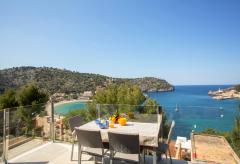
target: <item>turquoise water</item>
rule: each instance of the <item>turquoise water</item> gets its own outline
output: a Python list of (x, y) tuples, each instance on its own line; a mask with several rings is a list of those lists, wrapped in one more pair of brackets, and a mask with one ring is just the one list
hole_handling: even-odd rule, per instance
[[(189, 137), (192, 130), (197, 131), (201, 131), (207, 128), (214, 128), (221, 131), (229, 131), (233, 126), (234, 116), (237, 108), (240, 103), (240, 99), (218, 100), (213, 100), (208, 94), (208, 90), (218, 90), (219, 88), (223, 89), (231, 86), (223, 85), (211, 85), (209, 86), (176, 86), (174, 92), (151, 92), (146, 94), (152, 98), (157, 100), (159, 104), (163, 106), (166, 112), (168, 119), (175, 120), (176, 124), (173, 134), (174, 140), (178, 136), (184, 136)], [(74, 102), (60, 105), (55, 107), (57, 113), (64, 115), (72, 110), (79, 109), (84, 109), (86, 106), (86, 104), (82, 102)], [(179, 110), (178, 112), (175, 111), (176, 107), (176, 103)]]
[[(223, 85), (208, 85), (203, 86), (176, 86), (175, 91), (173, 92), (155, 92), (147, 93), (147, 95), (156, 100), (163, 106), (167, 114), (167, 117), (171, 120), (175, 120), (176, 124), (173, 135), (174, 137), (179, 136), (184, 136), (189, 137), (191, 130), (197, 131), (201, 131), (207, 128), (214, 128), (221, 131), (229, 131), (233, 126), (234, 116), (237, 108), (240, 103), (239, 99), (220, 100), (222, 101), (212, 99), (208, 94), (208, 90), (218, 90), (219, 88), (223, 89), (231, 86)], [(176, 107), (176, 103), (178, 107), (178, 112), (175, 111)]]
[(79, 109), (80, 110), (85, 108), (86, 107), (86, 103), (82, 102), (73, 102), (71, 103), (67, 103), (55, 106), (55, 113), (62, 115), (64, 115), (73, 110)]

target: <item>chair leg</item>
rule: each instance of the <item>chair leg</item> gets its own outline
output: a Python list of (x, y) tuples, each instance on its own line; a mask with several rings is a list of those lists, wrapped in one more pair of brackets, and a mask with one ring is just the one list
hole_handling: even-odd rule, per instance
[(72, 145), (71, 158), (71, 162), (73, 160), (73, 156), (74, 148), (74, 141), (73, 141)]
[(104, 156), (102, 156), (102, 164), (106, 163), (104, 161)]
[(145, 149), (143, 149), (142, 153), (143, 159), (143, 163), (145, 163)]
[(114, 152), (110, 151), (110, 164), (113, 164), (113, 153)]
[(142, 155), (140, 154), (139, 153), (138, 158), (139, 162), (137, 163), (141, 164), (144, 164), (145, 162)]
[(170, 162), (172, 164), (172, 160), (170, 152), (170, 149), (168, 149), (169, 154)]
[(81, 149), (81, 145), (79, 144), (78, 148), (79, 146), (78, 151), (78, 164), (81, 164), (81, 157), (82, 153)]
[(167, 158), (167, 152), (165, 152), (166, 160), (166, 164), (167, 162), (168, 159)]

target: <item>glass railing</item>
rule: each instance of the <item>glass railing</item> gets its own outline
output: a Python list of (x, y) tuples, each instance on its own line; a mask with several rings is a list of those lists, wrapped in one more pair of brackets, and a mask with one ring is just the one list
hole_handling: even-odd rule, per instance
[[(136, 105), (116, 104), (94, 104), (96, 105), (87, 106), (86, 109), (79, 109), (81, 110), (85, 110), (85, 113), (81, 115), (85, 118), (85, 123), (98, 119), (105, 120), (109, 122), (109, 123), (113, 121), (118, 124), (118, 118), (122, 117), (126, 118), (127, 122), (138, 122), (153, 123), (157, 123), (159, 120), (158, 113), (160, 109), (158, 106), (148, 106)], [(61, 115), (58, 115), (57, 112), (54, 116), (54, 136), (56, 141), (71, 142), (72, 140), (72, 133), (68, 125), (68, 121), (66, 120), (65, 116)]]
[(174, 120), (176, 124), (174, 129), (172, 138), (174, 139), (178, 136), (182, 136), (186, 137), (190, 139), (190, 133), (193, 132), (197, 132), (195, 133), (201, 132), (207, 129), (214, 129), (221, 132), (225, 132), (230, 130), (233, 126), (235, 113), (237, 108), (237, 106), (224, 106), (226, 107), (220, 106), (194, 106), (178, 105), (176, 106), (164, 106), (162, 107), (165, 112), (168, 119), (169, 120)]
[(128, 121), (133, 122), (139, 122), (154, 123), (158, 122), (158, 116), (157, 114), (162, 111), (161, 110), (159, 106), (150, 106), (136, 105), (118, 104), (98, 104), (96, 105), (97, 113), (97, 117), (100, 118), (108, 119), (111, 117), (116, 117), (120, 116), (121, 117), (125, 117)]
[[(84, 116), (86, 122), (92, 121), (98, 119), (103, 119), (111, 121), (117, 121), (118, 117), (122, 117), (126, 118), (128, 123), (129, 122), (158, 123), (160, 121), (159, 114), (165, 113), (169, 123), (173, 120), (176, 122), (172, 139), (176, 139), (177, 136), (182, 136), (190, 138), (190, 132), (199, 132), (208, 128), (213, 128), (222, 131), (227, 131), (232, 128), (234, 114), (235, 108), (231, 110), (221, 107), (186, 106), (154, 106), (138, 105), (116, 104), (95, 104), (90, 106), (87, 105), (86, 108), (80, 110), (85, 110)], [(21, 154), (49, 141), (66, 142), (72, 142), (72, 133), (68, 126), (66, 116), (57, 114), (54, 109), (54, 103), (48, 103), (46, 104), (39, 104), (21, 107), (18, 107), (6, 109), (0, 111), (0, 154), (2, 158), (1, 160), (9, 160)]]
[(1, 158), (3, 158), (4, 145), (4, 141), (3, 139), (4, 135), (3, 133), (4, 123), (4, 110), (0, 110), (0, 161), (1, 161), (5, 160)]
[(1, 142), (0, 149), (1, 157), (2, 157), (1, 161), (13, 159), (13, 158), (38, 146), (44, 143), (51, 138), (51, 106), (49, 109), (50, 104), (46, 105), (47, 104), (34, 104), (36, 105), (23, 106), (12, 108), (5, 109), (0, 112), (0, 121), (1, 119), (0, 128), (0, 132), (1, 136), (0, 141)]

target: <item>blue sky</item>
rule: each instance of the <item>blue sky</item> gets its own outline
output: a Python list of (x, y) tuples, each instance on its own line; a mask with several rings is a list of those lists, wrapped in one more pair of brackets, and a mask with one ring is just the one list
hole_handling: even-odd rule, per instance
[(0, 3), (0, 58), (1, 60), (0, 69), (23, 65), (34, 66), (47, 66), (70, 69), (75, 71), (97, 73), (117, 77), (136, 77), (151, 76), (163, 78), (173, 84), (231, 84), (240, 83), (240, 71), (239, 67), (240, 55), (240, 1), (238, 0), (157, 0), (142, 1), (138, 0), (118, 0), (54, 1), (43, 0), (35, 1), (14, 1), (2, 0)]

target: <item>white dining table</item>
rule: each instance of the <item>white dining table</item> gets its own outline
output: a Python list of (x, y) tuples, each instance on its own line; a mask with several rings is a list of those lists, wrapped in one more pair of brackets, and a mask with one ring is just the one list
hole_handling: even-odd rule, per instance
[[(144, 146), (153, 148), (154, 151), (158, 146), (158, 142), (159, 138), (158, 139), (159, 127), (160, 127), (159, 123), (152, 123), (132, 122), (127, 122), (126, 126), (122, 126), (118, 124), (114, 124), (114, 128), (101, 129), (96, 123), (95, 121), (91, 121), (77, 128), (80, 128), (78, 129), (93, 130), (99, 130), (101, 134), (102, 140), (104, 142), (109, 142), (108, 137), (108, 132), (114, 132), (128, 134), (139, 134), (139, 140), (140, 146)], [(154, 152), (153, 155), (153, 163), (155, 164), (157, 159), (156, 156), (156, 152)]]

